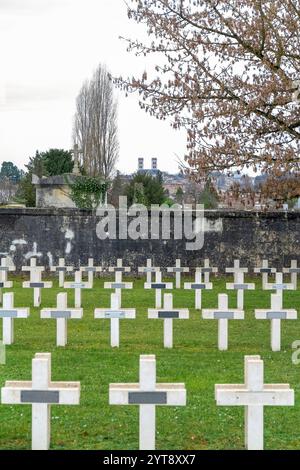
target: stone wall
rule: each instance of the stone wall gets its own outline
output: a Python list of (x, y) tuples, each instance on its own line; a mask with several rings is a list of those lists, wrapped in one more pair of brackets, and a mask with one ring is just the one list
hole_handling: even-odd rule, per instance
[(59, 257), (65, 257), (68, 264), (86, 264), (89, 257), (93, 257), (97, 263), (112, 265), (118, 257), (124, 258), (127, 264), (134, 268), (144, 265), (147, 258), (152, 257), (156, 266), (173, 266), (176, 258), (181, 258), (185, 265), (196, 266), (207, 256), (223, 273), (226, 266), (231, 266), (234, 258), (240, 258), (243, 265), (253, 267), (263, 258), (269, 259), (272, 265), (280, 269), (288, 265), (291, 259), (297, 259), (300, 263), (300, 212), (285, 212), (211, 211), (206, 212), (204, 247), (198, 251), (186, 251), (186, 240), (123, 240), (101, 240), (97, 238), (96, 227), (99, 220), (92, 212), (67, 209), (0, 209), (0, 251), (2, 256), (6, 254), (10, 255), (19, 269), (22, 265), (27, 264), (30, 257), (36, 253), (40, 258), (40, 262), (45, 265), (56, 264)]

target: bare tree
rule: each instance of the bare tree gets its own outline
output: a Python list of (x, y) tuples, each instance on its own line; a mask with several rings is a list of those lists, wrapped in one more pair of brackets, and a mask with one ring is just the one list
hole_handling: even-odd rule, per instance
[(300, 69), (300, 0), (128, 0), (128, 17), (146, 27), (149, 39), (144, 41), (128, 40), (128, 49), (138, 56), (157, 56), (157, 65), (138, 78), (116, 79), (116, 84), (128, 92), (136, 91), (141, 95), (140, 106), (160, 119), (171, 117), (175, 128), (186, 128), (189, 151), (187, 160), (196, 173), (240, 167), (251, 167), (257, 170), (283, 172), (300, 171), (300, 103), (297, 92)]
[(94, 176), (101, 176), (106, 179), (110, 177), (114, 169), (118, 157), (119, 149), (117, 122), (117, 102), (114, 96), (114, 91), (112, 79), (105, 66), (99, 65), (92, 78), (84, 83), (80, 91), (76, 101), (76, 112), (74, 120), (74, 141), (78, 143), (81, 148), (82, 154), (82, 164), (89, 175)]

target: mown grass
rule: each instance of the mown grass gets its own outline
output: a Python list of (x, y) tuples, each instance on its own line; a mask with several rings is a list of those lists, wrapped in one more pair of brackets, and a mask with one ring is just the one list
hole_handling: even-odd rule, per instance
[[(16, 306), (30, 307), (31, 313), (30, 318), (25, 320), (15, 320), (15, 344), (6, 348), (7, 365), (0, 365), (0, 387), (8, 380), (29, 380), (31, 376), (31, 360), (36, 352), (52, 352), (52, 380), (81, 381), (81, 406), (52, 406), (51, 449), (80, 449), (133, 450), (138, 448), (138, 406), (109, 406), (108, 401), (109, 384), (116, 382), (138, 382), (139, 354), (155, 354), (157, 359), (157, 380), (163, 382), (182, 382), (186, 384), (188, 402), (186, 407), (157, 407), (157, 449), (178, 449), (182, 450), (205, 449), (242, 449), (244, 445), (244, 409), (237, 407), (217, 407), (214, 398), (214, 383), (242, 383), (244, 375), (243, 366), (243, 357), (250, 354), (261, 355), (265, 364), (265, 382), (288, 383), (295, 389), (296, 402), (295, 407), (265, 407), (265, 449), (300, 449), (300, 367), (292, 364), (292, 343), (300, 337), (300, 320), (282, 322), (282, 352), (273, 353), (270, 348), (270, 322), (254, 320), (254, 308), (267, 308), (270, 304), (270, 291), (261, 291), (259, 279), (255, 279), (257, 290), (245, 293), (246, 320), (229, 322), (229, 351), (219, 352), (217, 348), (217, 321), (202, 320), (199, 312), (194, 310), (194, 295), (192, 291), (174, 290), (174, 307), (186, 307), (190, 309), (190, 320), (174, 321), (174, 348), (168, 351), (163, 348), (163, 321), (147, 319), (147, 308), (154, 307), (155, 292), (142, 289), (144, 280), (134, 280), (134, 290), (123, 292), (123, 307), (135, 307), (137, 311), (137, 320), (121, 320), (121, 341), (119, 349), (110, 349), (110, 321), (93, 319), (94, 307), (109, 307), (111, 291), (103, 290), (103, 279), (97, 279), (93, 290), (86, 290), (83, 294), (84, 320), (71, 320), (68, 324), (68, 344), (66, 348), (56, 348), (55, 343), (56, 321), (39, 319), (39, 309), (33, 308), (33, 290), (21, 288), (21, 279), (16, 277), (14, 285)], [(0, 405), (0, 449), (29, 449), (31, 445), (31, 407)], [(213, 279), (214, 289), (203, 293), (203, 308), (217, 307), (217, 294), (225, 291), (225, 278)], [(56, 294), (61, 291), (55, 278), (53, 289), (42, 291), (42, 307), (56, 307)], [(300, 290), (284, 292), (284, 307), (299, 309)], [(233, 291), (228, 291), (231, 307), (235, 306), (236, 296)], [(73, 292), (68, 290), (69, 306), (73, 306)]]

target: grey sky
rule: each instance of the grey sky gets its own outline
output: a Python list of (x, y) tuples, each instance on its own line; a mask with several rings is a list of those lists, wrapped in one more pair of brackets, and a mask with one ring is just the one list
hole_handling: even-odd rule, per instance
[[(124, 75), (139, 74), (150, 66), (145, 58), (138, 58), (126, 52), (126, 45), (118, 37), (140, 37), (144, 35), (144, 30), (127, 19), (126, 9), (123, 0), (0, 0), (0, 42), (2, 46), (0, 50), (1, 69), (0, 82), (0, 163), (4, 160), (12, 160), (21, 167), (36, 150), (46, 150), (51, 147), (71, 148), (72, 119), (75, 109), (75, 99), (83, 81), (90, 76), (100, 62), (104, 62), (114, 75)], [(119, 115), (119, 126), (121, 151), (118, 167), (122, 172), (135, 170), (138, 156), (144, 156), (149, 165), (152, 156), (158, 157), (161, 170), (177, 171), (176, 155), (183, 156), (185, 149), (185, 133), (171, 130), (168, 123), (159, 121), (146, 115), (143, 111), (139, 109), (137, 96), (126, 97), (118, 92), (120, 98)]]

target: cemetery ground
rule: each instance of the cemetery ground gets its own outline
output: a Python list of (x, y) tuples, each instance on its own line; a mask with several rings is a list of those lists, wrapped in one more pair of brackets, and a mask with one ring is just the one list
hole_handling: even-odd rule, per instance
[[(194, 291), (173, 289), (174, 308), (190, 308), (190, 320), (174, 320), (174, 349), (163, 349), (163, 320), (148, 320), (147, 310), (155, 306), (155, 291), (143, 289), (145, 279), (134, 279), (126, 276), (126, 281), (134, 281), (134, 290), (122, 291), (122, 307), (137, 308), (137, 320), (120, 320), (120, 349), (110, 347), (110, 320), (94, 320), (94, 308), (109, 307), (111, 291), (103, 289), (103, 283), (107, 278), (96, 278), (93, 289), (82, 292), (83, 319), (68, 321), (68, 345), (64, 348), (56, 348), (56, 321), (40, 319), (40, 308), (33, 308), (33, 290), (20, 287), (24, 278), (9, 276), (14, 282), (14, 289), (5, 290), (15, 292), (15, 307), (30, 307), (30, 318), (15, 320), (15, 344), (6, 348), (6, 365), (0, 365), (0, 388), (8, 380), (31, 380), (31, 363), (36, 352), (52, 352), (52, 381), (81, 381), (81, 398), (79, 406), (52, 406), (51, 431), (51, 449), (135, 450), (139, 446), (138, 425), (139, 406), (112, 406), (108, 404), (109, 383), (139, 382), (139, 354), (155, 354), (157, 361), (157, 382), (185, 383), (187, 391), (187, 407), (157, 407), (156, 448), (165, 450), (228, 449), (244, 449), (244, 407), (216, 407), (214, 395), (214, 384), (244, 383), (244, 355), (260, 355), (264, 361), (265, 383), (288, 383), (295, 391), (295, 407), (264, 407), (265, 424), (264, 429), (265, 449), (300, 449), (300, 366), (292, 363), (292, 343), (300, 338), (300, 320), (282, 320), (282, 339), (281, 352), (272, 352), (270, 345), (270, 321), (255, 319), (254, 308), (270, 308), (270, 291), (261, 291), (261, 277), (253, 278), (246, 276), (247, 282), (256, 282), (256, 291), (245, 292), (245, 320), (229, 320), (229, 350), (221, 352), (217, 349), (217, 321), (202, 320), (200, 311), (194, 310)], [(0, 449), (31, 449), (31, 406), (0, 405)], [(202, 308), (217, 308), (218, 293), (228, 293), (230, 308), (236, 307), (236, 291), (226, 291), (224, 284), (233, 278), (229, 276), (218, 278), (212, 276), (213, 290), (202, 292)], [(56, 295), (62, 291), (56, 278), (52, 289), (43, 289), (41, 308), (49, 307), (56, 308)], [(284, 291), (284, 308), (296, 308), (299, 316), (300, 291)], [(68, 291), (68, 307), (74, 306), (74, 292)], [(190, 281), (190, 277), (184, 277), (181, 281)]]

